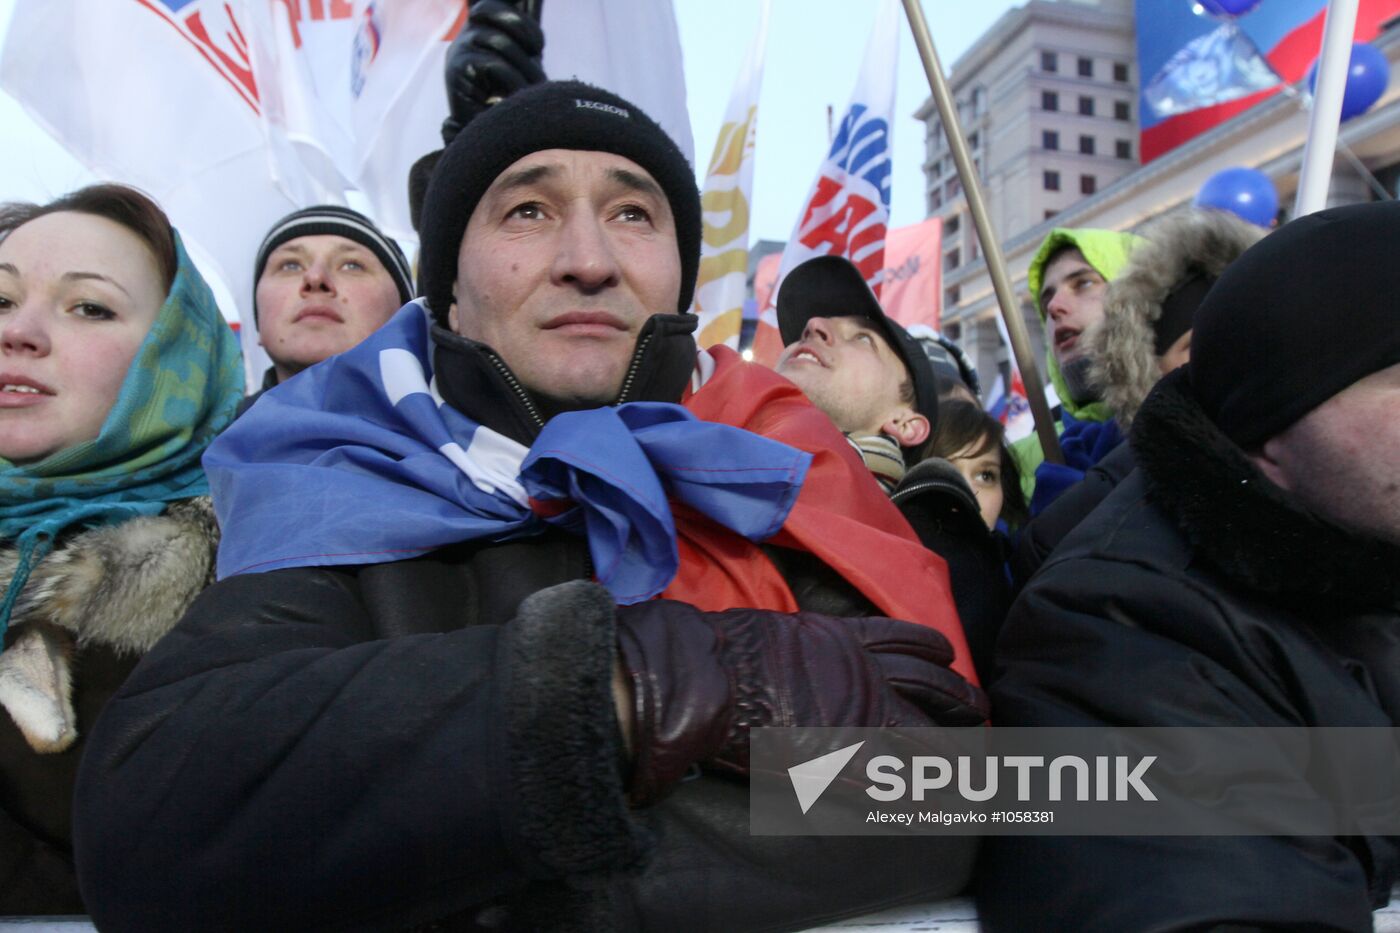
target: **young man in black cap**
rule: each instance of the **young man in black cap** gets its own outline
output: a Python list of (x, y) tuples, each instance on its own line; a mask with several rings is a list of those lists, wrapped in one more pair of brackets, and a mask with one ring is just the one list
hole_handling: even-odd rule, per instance
[[(1372, 726), (1392, 730), (1400, 723), (1400, 338), (1400, 269), (1392, 255), (1400, 202), (1339, 207), (1297, 219), (1264, 238), (1223, 270), (1194, 316), (1190, 362), (1162, 378), (1137, 410), (1130, 439), (1139, 466), (1063, 541), (1015, 603), (997, 648), (1003, 673), (992, 690), (999, 724), (1035, 726), (1263, 727)], [(1006, 930), (1285, 929), (1370, 930), (1372, 910), (1388, 901), (1400, 860), (1395, 836), (1338, 832), (1336, 836), (1017, 837), (994, 840), (979, 881), (981, 914), (990, 926)], [(1245, 770), (1172, 761), (1172, 769), (1198, 768), (1222, 800), (1239, 789), (1264, 787), (1296, 813), (1325, 817), (1339, 810), (1321, 787), (1355, 795), (1361, 781), (1394, 775), (1393, 763), (1349, 769), (1330, 755), (1315, 755), (1307, 765), (1283, 754), (1252, 762)], [(1399, 800), (1374, 800), (1393, 817)]]
[(775, 369), (799, 387), (842, 431), (886, 493), (890, 494), (925, 546), (947, 562), (953, 594), (977, 670), (985, 677), (990, 674), (995, 635), (1009, 605), (1001, 548), (982, 520), (976, 496), (956, 468), (942, 459), (924, 459), (922, 455), (937, 424), (939, 402), (934, 364), (920, 342), (886, 315), (856, 267), (843, 256), (821, 256), (795, 266), (782, 283), (775, 305), (785, 348)]
[[(261, 387), (264, 391), (310, 366), (359, 344), (413, 297), (410, 266), (398, 245), (361, 213), (337, 205), (319, 205), (295, 211), (274, 224), (259, 247), (255, 263), (255, 318), (260, 342), (272, 360)], [(256, 394), (243, 402), (242, 411), (256, 401)]]
[(845, 433), (887, 492), (892, 492), (909, 466), (913, 466), (936, 424), (938, 401), (936, 383), (930, 360), (917, 341), (898, 324), (887, 317), (856, 267), (843, 256), (818, 256), (795, 267), (782, 281), (775, 307), (785, 348), (775, 369), (798, 386)]
[[(981, 693), (948, 666), (970, 672), (940, 566), (904, 531), (871, 538), (858, 519), (841, 517), (786, 577), (755, 542), (782, 534), (788, 548), (808, 540), (789, 516), (829, 514), (822, 500), (850, 490), (899, 519), (852, 458), (826, 454), (840, 434), (778, 376), (733, 358), (698, 365), (689, 306), (699, 261), (700, 203), (692, 169), (662, 130), (629, 102), (589, 85), (560, 81), (524, 89), (474, 119), (443, 152), (424, 200), (421, 284), (428, 309), (410, 304), (365, 342), (275, 391), (224, 434), (207, 463), (224, 529), (219, 582), (132, 678), (89, 740), (75, 823), (85, 902), (98, 925), (111, 930), (408, 928), (619, 929), (789, 929), (903, 900), (947, 896), (967, 881), (974, 849), (971, 838), (753, 838), (747, 825), (748, 733), (753, 726), (981, 723)], [(803, 419), (821, 427), (813, 452), (730, 426), (718, 414), (781, 401), (783, 423)], [(901, 611), (867, 583), (898, 564), (898, 582), (929, 578)], [(672, 480), (690, 490), (695, 513), (669, 510)], [(743, 484), (743, 508), (723, 509), (719, 485)], [(837, 557), (863, 572), (837, 576)]]

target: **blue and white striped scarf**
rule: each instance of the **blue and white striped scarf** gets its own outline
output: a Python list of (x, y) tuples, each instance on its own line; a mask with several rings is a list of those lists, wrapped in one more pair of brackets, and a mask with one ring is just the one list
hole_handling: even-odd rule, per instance
[(204, 459), (223, 536), (218, 557), (218, 577), (292, 567), (368, 564), (404, 559), (462, 541), (494, 542), (540, 534), (550, 523), (586, 536), (598, 578), (621, 604), (645, 600), (661, 592), (675, 576), (679, 557), (669, 499), (684, 503), (752, 541), (762, 541), (779, 531), (801, 488), (811, 457), (806, 453), (734, 427), (698, 421), (679, 404), (639, 403), (555, 415), (529, 449), (473, 421), (444, 402), (433, 379), (429, 320), (419, 303), (411, 303), (357, 348), (309, 369), (269, 392), (210, 447)]

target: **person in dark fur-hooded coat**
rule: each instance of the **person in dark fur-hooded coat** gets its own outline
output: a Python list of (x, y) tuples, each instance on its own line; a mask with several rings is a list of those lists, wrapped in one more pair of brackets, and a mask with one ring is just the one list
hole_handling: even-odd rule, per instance
[[(1089, 332), (1092, 381), (1101, 387), (1103, 404), (1126, 432), (1142, 403), (1159, 378), (1189, 360), (1193, 317), (1206, 293), (1228, 265), (1264, 235), (1264, 231), (1224, 211), (1192, 209), (1166, 217), (1152, 225), (1105, 293), (1103, 321)], [(1050, 504), (1022, 531), (1013, 562), (1013, 577), (1022, 584), (1031, 577), (1058, 543), (1093, 510), (1136, 465), (1131, 445), (1120, 445), (1087, 471), (1083, 479)]]
[(1093, 381), (1102, 388), (1103, 400), (1125, 431), (1129, 428), (1139, 407), (1159, 378), (1189, 359), (1192, 318), (1206, 292), (1227, 266), (1264, 235), (1265, 231), (1225, 211), (1193, 209), (1163, 218), (1144, 233), (1144, 239), (1106, 291), (1103, 323), (1090, 334)]
[[(994, 720), (1003, 727), (1371, 727), (1387, 737), (1400, 721), (1400, 419), (1400, 335), (1394, 303), (1400, 271), (1391, 254), (1400, 202), (1381, 202), (1328, 210), (1289, 222), (1226, 268), (1196, 315), (1192, 361), (1158, 381), (1137, 413), (1129, 439), (1139, 466), (1066, 538), (1012, 607), (997, 648), (1002, 674), (992, 687)], [(1245, 929), (1369, 931), (1400, 873), (1400, 847), (1393, 821), (1343, 825), (1337, 812), (1394, 813), (1400, 796), (1390, 738), (1383, 758), (1350, 767), (1333, 754), (1252, 756), (1247, 764), (1173, 758), (1164, 768), (1197, 776), (1221, 800), (1267, 787), (1273, 807), (1253, 813), (1322, 819), (1334, 834), (1197, 836), (1019, 836), (990, 839), (979, 869), (979, 915), (988, 930), (1084, 931)]]

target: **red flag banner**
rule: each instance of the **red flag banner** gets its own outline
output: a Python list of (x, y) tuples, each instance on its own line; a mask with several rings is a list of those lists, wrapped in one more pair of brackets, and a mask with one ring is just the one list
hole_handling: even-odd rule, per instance
[(881, 304), (888, 316), (907, 328), (915, 324), (924, 324), (938, 331), (940, 322), (941, 278), (940, 258), (941, 250), (941, 218), (930, 218), (920, 223), (890, 230), (887, 235)]

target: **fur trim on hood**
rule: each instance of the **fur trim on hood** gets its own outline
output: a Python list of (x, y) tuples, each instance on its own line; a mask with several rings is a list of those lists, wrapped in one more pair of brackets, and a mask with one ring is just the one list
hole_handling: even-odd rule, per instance
[(1149, 498), (1170, 515), (1197, 554), (1230, 577), (1260, 592), (1375, 607), (1400, 607), (1400, 546), (1343, 528), (1298, 505), (1295, 499), (1266, 479), (1244, 453), (1219, 430), (1190, 395), (1186, 366), (1162, 378), (1142, 405), (1130, 441), (1146, 480)]
[(1103, 322), (1088, 335), (1094, 361), (1093, 378), (1103, 389), (1103, 400), (1123, 428), (1128, 428), (1149, 391), (1161, 376), (1154, 347), (1154, 323), (1161, 317), (1163, 300), (1190, 274), (1202, 273), (1214, 280), (1242, 253), (1265, 235), (1265, 231), (1223, 211), (1193, 209), (1159, 220), (1145, 232), (1147, 240), (1135, 250), (1106, 291)]
[[(1089, 228), (1054, 228), (1042, 242), (1028, 268), (1027, 281), (1031, 301), (1043, 323), (1046, 319), (1038, 301), (1045, 269), (1052, 255), (1064, 248), (1075, 248), (1083, 255), (1086, 261), (1108, 281), (1116, 279), (1126, 264), (1131, 253), (1143, 241), (1131, 233)], [(1052, 347), (1047, 338), (1045, 352), (1046, 378), (1053, 384), (1062, 406), (1078, 420), (1105, 421), (1111, 417), (1107, 407), (1098, 401), (1078, 406), (1072, 401)]]
[[(163, 514), (85, 530), (64, 539), (33, 570), (16, 603), (10, 622), (13, 637), (0, 656), (0, 706), (5, 706), (36, 752), (56, 752), (68, 747), (77, 736), (71, 700), (73, 647), (99, 643), (123, 653), (145, 653), (182, 618), (192, 601), (212, 581), (219, 531), (208, 496), (172, 503)], [(5, 587), (14, 573), (17, 555), (14, 547), (0, 548), (0, 590)]]

